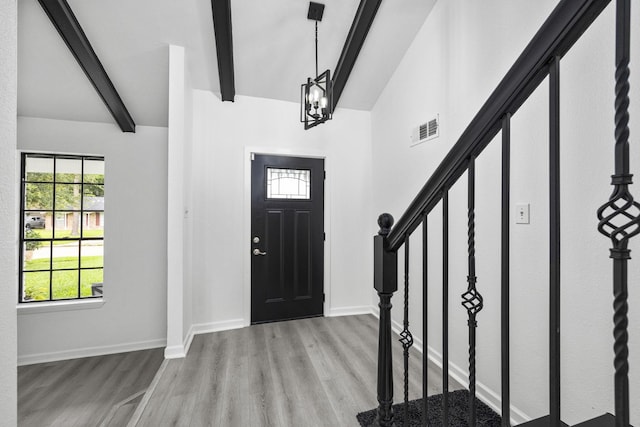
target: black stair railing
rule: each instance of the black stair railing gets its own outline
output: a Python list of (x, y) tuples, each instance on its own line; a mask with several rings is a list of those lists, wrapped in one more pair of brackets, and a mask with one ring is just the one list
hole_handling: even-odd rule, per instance
[[(509, 337), (510, 331), (509, 284), (510, 119), (545, 78), (549, 77), (549, 219), (550, 227), (549, 266), (549, 415), (527, 423), (527, 426), (562, 426), (560, 396), (560, 95), (560, 60), (608, 4), (611, 0), (561, 0), (444, 159), (395, 225), (391, 214), (382, 214), (378, 220), (380, 231), (374, 238), (374, 285), (380, 297), (380, 316), (378, 374), (378, 414), (375, 425), (384, 426), (399, 425), (392, 409), (393, 399), (391, 300), (398, 287), (397, 251), (404, 246), (404, 298), (403, 329), (399, 336), (403, 347), (404, 383), (404, 419), (406, 424), (408, 409), (408, 359), (413, 340), (409, 327), (409, 240), (414, 231), (422, 224), (423, 272), (423, 408), (423, 425), (427, 425), (427, 306), (428, 298), (427, 263), (428, 259), (427, 222), (433, 208), (441, 202), (443, 215), (442, 278), (442, 378), (443, 392), (442, 425), (449, 425), (448, 391), (449, 361), (448, 347), (449, 315), (448, 286), (449, 244), (448, 240), (449, 214), (449, 189), (466, 172), (468, 180), (468, 266), (467, 291), (462, 294), (462, 304), (468, 315), (469, 351), (469, 403), (468, 425), (476, 426), (475, 386), (476, 382), (476, 339), (477, 317), (483, 306), (483, 299), (478, 287), (482, 280), (476, 277), (475, 250), (475, 160), (498, 133), (502, 132), (501, 271), (501, 403), (502, 426), (510, 426), (510, 366)], [(615, 143), (614, 149), (615, 167), (612, 183), (614, 190), (609, 201), (598, 210), (598, 230), (612, 241), (614, 305), (614, 368), (615, 416), (610, 414), (585, 422), (579, 426), (604, 426), (629, 427), (627, 263), (630, 258), (629, 239), (640, 232), (640, 204), (634, 201), (629, 189), (632, 182), (629, 164), (629, 123), (630, 0), (616, 0)]]
[(469, 341), (469, 425), (475, 427), (476, 423), (476, 403), (475, 399), (476, 393), (476, 332), (477, 326), (476, 315), (483, 309), (483, 299), (476, 287), (477, 278), (475, 272), (475, 158), (471, 157), (468, 168), (468, 275), (467, 279), (468, 283), (468, 288), (466, 292), (462, 294), (462, 305), (466, 308), (468, 315)]
[(611, 184), (615, 187), (611, 197), (598, 211), (598, 230), (613, 241), (610, 256), (613, 260), (614, 324), (614, 346), (615, 358), (614, 362), (615, 372), (614, 380), (616, 425), (621, 426), (629, 426), (628, 341), (628, 313), (627, 266), (629, 258), (628, 240), (640, 232), (640, 205), (633, 198), (628, 188), (632, 181), (629, 157), (629, 108), (630, 16), (630, 0), (618, 0), (616, 18), (615, 123), (615, 168)]

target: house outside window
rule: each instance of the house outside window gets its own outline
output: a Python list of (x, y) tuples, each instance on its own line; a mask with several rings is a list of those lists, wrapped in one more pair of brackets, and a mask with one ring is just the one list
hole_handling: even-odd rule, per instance
[(20, 246), (19, 303), (97, 298), (102, 296), (104, 245), (104, 158), (92, 156), (79, 156), (48, 154), (23, 153), (21, 160), (21, 177)]

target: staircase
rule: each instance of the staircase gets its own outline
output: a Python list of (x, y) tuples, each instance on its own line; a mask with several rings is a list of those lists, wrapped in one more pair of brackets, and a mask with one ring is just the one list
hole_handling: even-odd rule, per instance
[[(413, 339), (409, 326), (410, 237), (420, 228), (422, 236), (423, 278), (423, 366), (427, 367), (427, 297), (429, 286), (442, 286), (442, 366), (443, 390), (442, 425), (449, 425), (448, 387), (449, 369), (449, 189), (462, 178), (467, 180), (467, 274), (467, 288), (460, 300), (468, 315), (469, 395), (468, 426), (476, 426), (476, 347), (477, 317), (485, 303), (476, 276), (475, 219), (475, 202), (482, 202), (475, 195), (476, 160), (493, 140), (501, 141), (501, 247), (500, 284), (501, 406), (502, 426), (511, 426), (510, 311), (510, 193), (511, 119), (545, 79), (549, 81), (549, 271), (548, 340), (549, 414), (521, 425), (558, 427), (566, 424), (561, 421), (561, 326), (560, 165), (560, 61), (611, 1), (607, 0), (561, 0), (426, 183), (396, 223), (390, 214), (381, 214), (378, 220), (380, 231), (374, 238), (374, 286), (380, 298), (380, 313), (377, 392), (379, 405), (376, 426), (394, 426), (393, 400), (391, 307), (393, 294), (398, 290), (398, 253), (402, 248), (404, 261), (404, 296), (403, 329), (400, 333), (400, 342), (404, 350), (404, 410), (408, 411), (408, 358)], [(615, 138), (612, 145), (615, 164), (611, 182), (613, 190), (609, 200), (605, 200), (597, 213), (597, 231), (611, 241), (610, 257), (613, 269), (614, 345), (613, 349), (615, 414), (605, 414), (577, 425), (629, 427), (630, 423), (627, 278), (628, 262), (630, 258), (629, 240), (640, 232), (640, 205), (631, 196), (632, 179), (629, 150), (629, 115), (630, 9), (631, 0), (616, 0), (615, 109)], [(427, 225), (436, 205), (442, 208), (442, 248), (428, 248)], [(428, 284), (426, 270), (430, 251), (442, 251), (442, 284)], [(423, 398), (428, 384), (427, 369), (423, 369)], [(422, 410), (424, 426), (428, 409), (425, 403)]]

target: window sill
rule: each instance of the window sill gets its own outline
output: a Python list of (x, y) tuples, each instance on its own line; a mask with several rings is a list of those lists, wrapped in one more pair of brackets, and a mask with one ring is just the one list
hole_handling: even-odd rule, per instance
[(90, 309), (96, 309), (102, 307), (105, 302), (104, 298), (93, 298), (89, 300), (61, 301), (57, 302), (27, 303), (17, 304), (17, 311), (19, 315), (52, 312), (66, 311)]

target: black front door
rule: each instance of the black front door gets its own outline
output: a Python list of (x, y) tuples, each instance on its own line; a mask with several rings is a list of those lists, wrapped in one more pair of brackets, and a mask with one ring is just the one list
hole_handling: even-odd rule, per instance
[(253, 154), (252, 174), (251, 267), (251, 322), (256, 323), (323, 315), (324, 207), (324, 160), (318, 159)]

